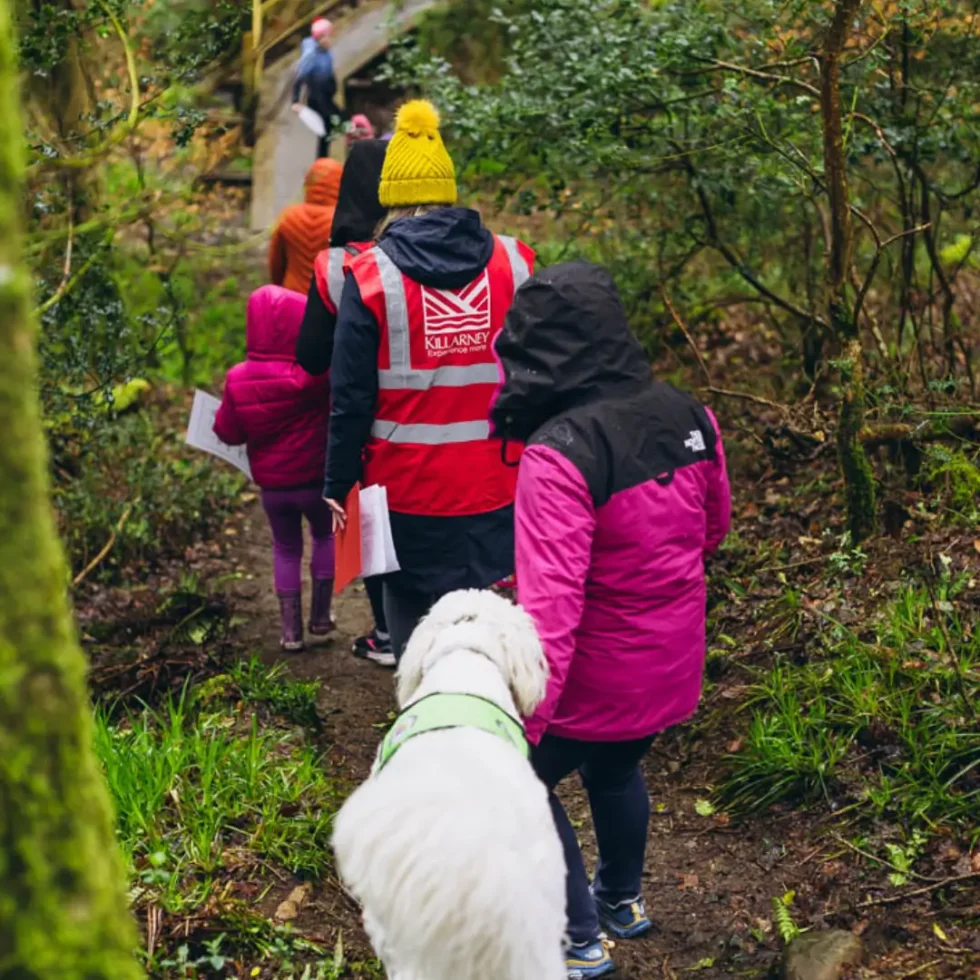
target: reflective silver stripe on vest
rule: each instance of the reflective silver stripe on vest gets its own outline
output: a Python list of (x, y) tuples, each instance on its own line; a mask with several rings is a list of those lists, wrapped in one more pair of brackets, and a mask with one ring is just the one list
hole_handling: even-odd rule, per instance
[(372, 435), (376, 438), (398, 444), (441, 445), (485, 440), (489, 438), (489, 423), (485, 421), (474, 421), (443, 424), (426, 424), (422, 423), (402, 424), (388, 420), (376, 419), (372, 426)]
[(327, 285), (329, 297), (334, 306), (335, 310), (339, 312), (341, 299), (344, 283), (344, 275), (343, 268), (345, 251), (343, 247), (329, 248), (327, 272)]
[(407, 304), (404, 281), (402, 273), (381, 247), (376, 247), (374, 251), (385, 302), (390, 366), (387, 385), (379, 378), (379, 386), (383, 388), (397, 388), (408, 387), (396, 382), (410, 372), (409, 337), (409, 328)]
[(474, 384), (498, 384), (500, 380), (500, 372), (496, 364), (480, 364), (468, 366), (445, 366), (434, 369), (416, 369), (405, 372), (396, 372), (385, 369), (379, 370), (379, 388), (388, 390), (401, 389), (424, 391), (434, 387), (464, 387)]
[(530, 270), (526, 261), (519, 251), (517, 240), (509, 236), (497, 236), (499, 240), (506, 250), (513, 276), (515, 292), (530, 276)]

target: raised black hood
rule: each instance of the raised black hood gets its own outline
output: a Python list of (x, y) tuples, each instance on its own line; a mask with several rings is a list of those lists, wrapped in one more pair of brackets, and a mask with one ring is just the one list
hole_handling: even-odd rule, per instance
[(353, 243), (369, 242), (374, 239), (377, 226), (386, 214), (386, 210), (379, 201), (379, 184), (388, 143), (380, 140), (360, 140), (352, 145), (342, 174), (330, 239), (330, 247), (340, 247)]
[(568, 409), (606, 398), (626, 397), (640, 392), (651, 385), (651, 367), (643, 349), (630, 330), (615, 284), (606, 271), (591, 263), (576, 261), (551, 267), (529, 279), (518, 291), (495, 346), (506, 377), (492, 409), (491, 419), (495, 435), (524, 442), (548, 420)]
[(494, 250), (493, 235), (483, 227), (478, 213), (470, 209), (455, 207), (443, 207), (421, 215), (401, 218), (390, 224), (378, 244), (407, 277), (426, 286), (441, 289), (460, 289), (477, 278), (489, 262)]

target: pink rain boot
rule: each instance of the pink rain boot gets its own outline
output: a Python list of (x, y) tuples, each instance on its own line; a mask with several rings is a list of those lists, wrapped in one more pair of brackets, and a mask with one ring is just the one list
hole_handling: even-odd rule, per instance
[(287, 652), (296, 652), (304, 650), (303, 633), (302, 598), (300, 592), (280, 592), (278, 596), (280, 606), (281, 622), (281, 648)]
[(328, 635), (336, 630), (336, 623), (331, 614), (332, 597), (334, 584), (333, 579), (314, 579), (312, 583), (312, 605), (309, 626), (310, 636), (323, 637)]

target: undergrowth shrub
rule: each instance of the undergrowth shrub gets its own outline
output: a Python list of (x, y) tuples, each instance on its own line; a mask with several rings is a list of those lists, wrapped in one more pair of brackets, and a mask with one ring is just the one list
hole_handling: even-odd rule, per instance
[(936, 589), (907, 581), (869, 634), (858, 635), (842, 626), (836, 626), (826, 655), (799, 667), (781, 661), (759, 675), (746, 705), (752, 717), (742, 750), (729, 757), (729, 774), (719, 794), (733, 810), (762, 810), (777, 802), (853, 802), (859, 807), (915, 825), (973, 824), (980, 805), (980, 726), (976, 715), (980, 697), (980, 631), (957, 599), (968, 583), (964, 578), (954, 580), (947, 574)]
[(113, 546), (95, 573), (104, 578), (139, 562), (180, 553), (188, 544), (211, 531), (236, 503), (245, 481), (236, 471), (203, 454), (194, 454), (183, 445), (184, 408), (181, 403), (172, 413), (157, 411), (140, 411), (120, 416), (101, 430), (98, 438), (65, 447), (55, 473), (54, 502), (60, 530), (74, 573), (85, 566), (114, 535)]
[(951, 507), (965, 516), (976, 519), (980, 505), (980, 466), (963, 451), (952, 451), (942, 446), (934, 446), (929, 449), (924, 475), (926, 482), (935, 487), (942, 489)]

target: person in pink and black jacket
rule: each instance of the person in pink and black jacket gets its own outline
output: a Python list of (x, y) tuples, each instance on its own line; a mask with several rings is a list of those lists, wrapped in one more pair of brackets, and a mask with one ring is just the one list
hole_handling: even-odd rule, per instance
[[(611, 276), (593, 264), (574, 262), (550, 268), (529, 279), (518, 292), (495, 346), (505, 376), (491, 411), (495, 435), (527, 444), (520, 463), (515, 509), (518, 600), (534, 620), (547, 653), (551, 673), (547, 697), (527, 725), (533, 764), (548, 788), (568, 867), (569, 975), (586, 979), (612, 973), (613, 962), (599, 937), (603, 929), (621, 939), (639, 936), (650, 928), (640, 893), (650, 803), (639, 764), (657, 733), (690, 717), (699, 701), (705, 652), (706, 592), (704, 558), (721, 544), (730, 524), (730, 494), (721, 435), (712, 412), (691, 397), (652, 379), (648, 358), (630, 330)], [(598, 870), (590, 887), (573, 828), (553, 790), (560, 781), (577, 769), (588, 792), (599, 849)]]
[(266, 285), (249, 296), (246, 321), (247, 360), (233, 367), (227, 374), (224, 397), (214, 422), (214, 433), (229, 446), (245, 444), (253, 477), (262, 492), (262, 503), (273, 533), (274, 579), (281, 612), (281, 645), (288, 652), (303, 649), (301, 570), (303, 551), (303, 517), (310, 523), (312, 542), (310, 567), (313, 589), (309, 632), (316, 637), (332, 632), (331, 602), (335, 565), (332, 518), (322, 495), (329, 412), (329, 375), (313, 376), (296, 363), (295, 350), (306, 303), (305, 296), (278, 286)]

